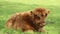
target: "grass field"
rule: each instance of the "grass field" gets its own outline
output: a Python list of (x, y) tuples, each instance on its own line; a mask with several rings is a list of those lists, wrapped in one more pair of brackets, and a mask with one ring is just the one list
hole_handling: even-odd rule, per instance
[(59, 5), (60, 1), (60, 0), (52, 0), (54, 1), (50, 0), (45, 0), (47, 1), (43, 0), (35, 0), (37, 1), (33, 0), (25, 0), (27, 1), (23, 0), (0, 0), (0, 34), (31, 34), (31, 33), (28, 32), (24, 33), (23, 32), (11, 29), (9, 30), (5, 28), (6, 20), (13, 14), (17, 12), (21, 12), (31, 10), (35, 8), (41, 6), (39, 7), (44, 7), (50, 10), (50, 13), (46, 20), (46, 26), (44, 28), (46, 29), (46, 33), (35, 32), (33, 33), (32, 34), (60, 34), (60, 3)]

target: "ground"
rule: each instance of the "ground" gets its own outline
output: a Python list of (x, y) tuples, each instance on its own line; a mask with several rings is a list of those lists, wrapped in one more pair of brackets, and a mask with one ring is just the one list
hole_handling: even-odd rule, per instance
[[(50, 13), (49, 16), (47, 17), (47, 19), (46, 19), (46, 26), (44, 27), (46, 29), (46, 32), (45, 33), (41, 33), (41, 34), (60, 34), (60, 15), (59, 14), (60, 14), (60, 5), (59, 5), (60, 1), (59, 0), (53, 0), (53, 1), (52, 0), (46, 0), (46, 1), (45, 0), (39, 0), (39, 1), (36, 0), (36, 1), (35, 0), (31, 2), (31, 0), (29, 0), (29, 1), (27, 0), (25, 2), (21, 0), (19, 0), (17, 1), (17, 0), (14, 0), (12, 1), (12, 0), (0, 0), (0, 32), (1, 34), (25, 34), (19, 31), (11, 29), (9, 30), (5, 28), (6, 21), (13, 14), (17, 12), (29, 11), (28, 10), (31, 10), (35, 8), (41, 6), (46, 8), (50, 10)], [(40, 32), (35, 32), (33, 34), (37, 34), (37, 33), (40, 34)], [(26, 34), (30, 34), (30, 33), (26, 32)], [(19, 1), (21, 1), (19, 2)], [(41, 1), (39, 2), (39, 1)], [(34, 2), (32, 3), (32, 2)], [(42, 2), (40, 3), (40, 2)], [(27, 1), (28, 1), (28, 2)], [(30, 1), (30, 2), (29, 1)], [(45, 1), (45, 2), (44, 2)]]

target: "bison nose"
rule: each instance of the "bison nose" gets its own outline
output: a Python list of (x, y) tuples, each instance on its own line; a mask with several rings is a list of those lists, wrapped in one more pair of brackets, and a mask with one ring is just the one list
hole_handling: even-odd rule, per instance
[(43, 22), (41, 22), (37, 24), (39, 25), (37, 26), (43, 26), (47, 23)]

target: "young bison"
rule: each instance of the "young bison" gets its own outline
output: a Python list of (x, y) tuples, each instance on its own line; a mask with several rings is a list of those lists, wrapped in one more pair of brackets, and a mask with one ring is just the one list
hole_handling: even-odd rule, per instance
[(22, 32), (30, 30), (43, 32), (44, 31), (43, 28), (45, 25), (45, 19), (47, 16), (49, 12), (49, 11), (44, 8), (37, 8), (33, 10), (33, 11), (21, 13), (17, 13), (14, 15), (9, 19), (8, 20), (6, 24), (7, 29), (8, 28), (12, 27), (10, 28), (16, 29), (24, 31)]

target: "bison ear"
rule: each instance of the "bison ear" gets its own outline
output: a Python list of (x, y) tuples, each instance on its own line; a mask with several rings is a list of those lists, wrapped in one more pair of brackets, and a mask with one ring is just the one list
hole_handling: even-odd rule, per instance
[(50, 11), (47, 12), (50, 13)]
[(32, 18), (34, 18), (34, 14), (33, 11), (30, 11), (30, 12), (32, 16)]
[(33, 15), (34, 15), (34, 12), (32, 11), (29, 12)]
[(32, 13), (32, 11), (29, 12)]
[(49, 10), (48, 13), (45, 14), (46, 17), (50, 12)]
[(33, 14), (33, 11), (30, 11), (31, 14)]

